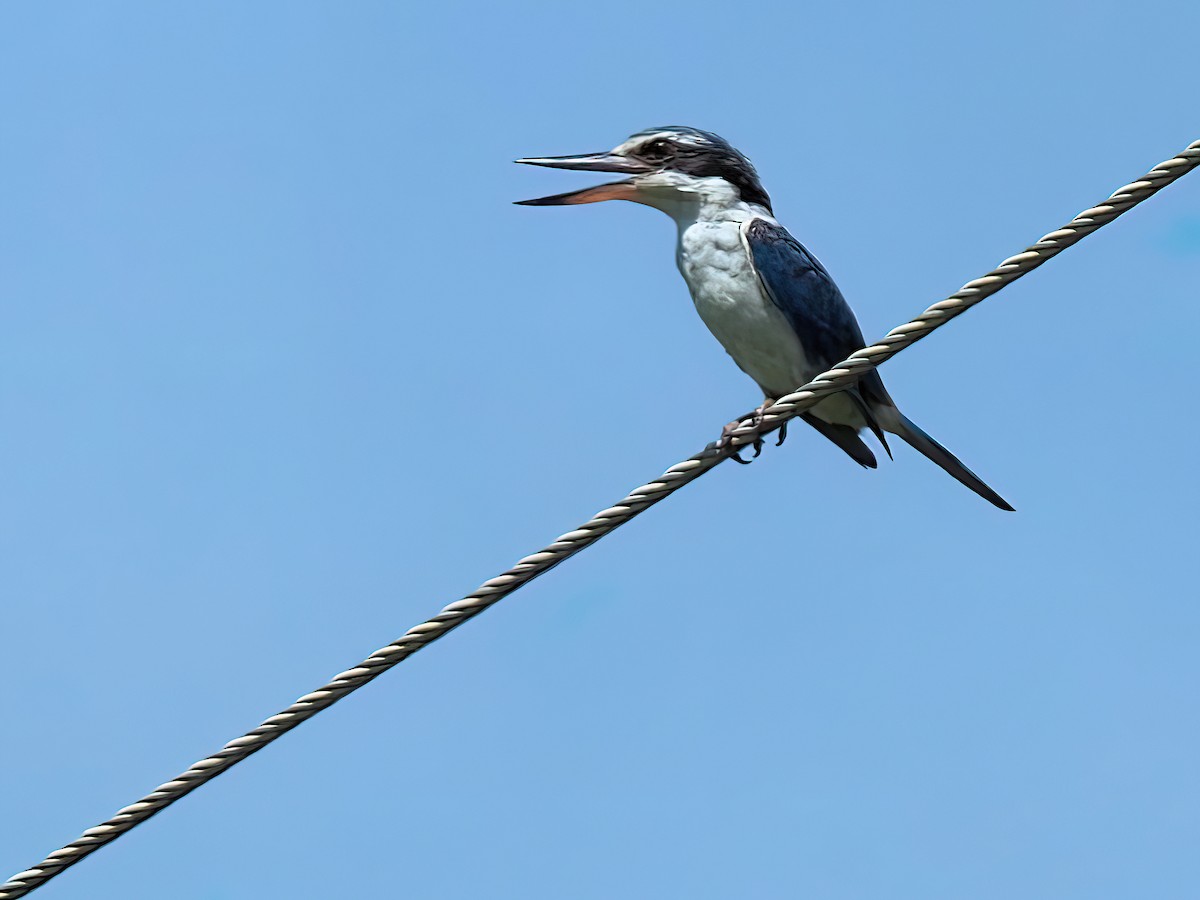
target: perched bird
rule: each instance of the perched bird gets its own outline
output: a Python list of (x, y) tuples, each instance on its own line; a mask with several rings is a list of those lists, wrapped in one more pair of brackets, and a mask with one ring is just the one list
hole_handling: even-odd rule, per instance
[[(765, 399), (755, 414), (866, 345), (856, 317), (824, 266), (774, 218), (771, 201), (749, 160), (719, 135), (689, 127), (669, 126), (638, 132), (607, 153), (516, 160), (522, 164), (630, 175), (629, 179), (519, 203), (531, 206), (572, 205), (619, 199), (647, 205), (671, 215), (678, 227), (676, 261), (702, 320), (737, 364), (762, 389)], [(1013, 508), (947, 450), (899, 411), (876, 370), (870, 371), (853, 388), (828, 396), (800, 417), (864, 467), (876, 468), (876, 457), (860, 437), (862, 429), (871, 429), (891, 457), (884, 431), (898, 436), (963, 484), (1001, 509)], [(726, 426), (722, 439), (725, 443), (739, 421)]]

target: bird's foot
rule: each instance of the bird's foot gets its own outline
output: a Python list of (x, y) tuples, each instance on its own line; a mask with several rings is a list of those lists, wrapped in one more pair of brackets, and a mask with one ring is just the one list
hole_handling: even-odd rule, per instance
[[(764, 410), (774, 402), (769, 399), (751, 413), (747, 415), (734, 420), (725, 425), (717, 444), (717, 449), (724, 450), (730, 446), (735, 432), (739, 429), (748, 425), (754, 427), (761, 425), (764, 417)], [(752, 442), (754, 453), (750, 459), (743, 459), (738, 450), (732, 450), (730, 454), (731, 458), (740, 464), (747, 465), (761, 454), (764, 443), (761, 435), (757, 435)], [(786, 423), (781, 430), (780, 445), (786, 433)]]

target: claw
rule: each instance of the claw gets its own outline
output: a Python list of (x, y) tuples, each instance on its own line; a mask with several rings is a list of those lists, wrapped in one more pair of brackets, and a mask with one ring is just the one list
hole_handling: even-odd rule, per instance
[[(721, 436), (717, 443), (717, 449), (722, 450), (730, 446), (732, 442), (733, 433), (742, 425), (743, 419), (739, 419), (731, 422), (724, 426)], [(742, 465), (749, 465), (752, 460), (748, 460), (741, 458), (739, 449), (733, 449), (730, 454), (730, 458)]]
[[(716, 445), (718, 449), (724, 449), (730, 446), (735, 431), (745, 425), (758, 426), (763, 422), (765, 409), (773, 402), (768, 400), (749, 414), (733, 421), (724, 426), (721, 436)], [(737, 462), (744, 465), (748, 465), (761, 454), (764, 444), (762, 436), (758, 434), (751, 443), (754, 452), (749, 460), (741, 458), (739, 449), (731, 451), (730, 456)]]
[[(737, 419), (730, 422), (723, 427), (721, 435), (716, 444), (717, 450), (723, 450), (731, 445), (734, 432), (742, 425), (743, 419)], [(748, 465), (750, 461), (742, 458), (736, 449), (731, 451), (730, 457), (742, 465)]]
[(780, 427), (778, 440), (775, 445), (777, 447), (782, 446), (786, 438), (789, 421), (785, 421)]

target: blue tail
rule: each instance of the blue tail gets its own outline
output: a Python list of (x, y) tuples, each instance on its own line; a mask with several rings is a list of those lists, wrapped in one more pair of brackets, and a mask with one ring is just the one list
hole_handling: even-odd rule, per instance
[(909, 419), (896, 411), (899, 426), (893, 431), (907, 443), (932, 461), (961, 483), (997, 507), (1007, 511), (1014, 511), (1013, 507), (1009, 504), (969, 469), (956, 457)]

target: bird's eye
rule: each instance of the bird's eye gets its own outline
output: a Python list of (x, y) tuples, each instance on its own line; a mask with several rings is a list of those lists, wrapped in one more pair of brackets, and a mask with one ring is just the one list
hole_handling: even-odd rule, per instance
[(641, 150), (641, 155), (649, 159), (656, 160), (664, 159), (670, 155), (671, 149), (670, 143), (665, 140), (660, 139), (649, 142)]

